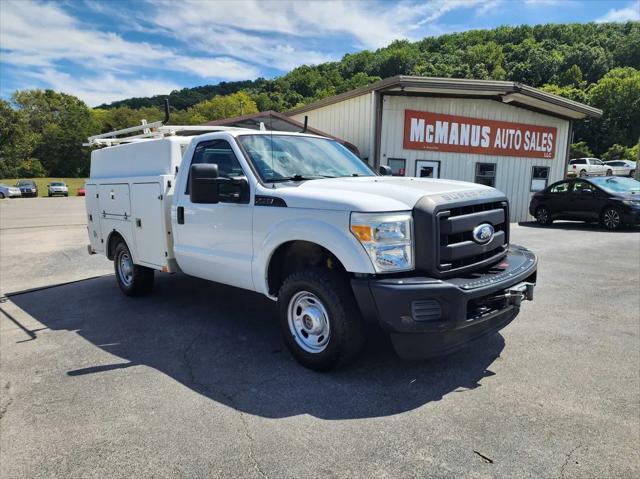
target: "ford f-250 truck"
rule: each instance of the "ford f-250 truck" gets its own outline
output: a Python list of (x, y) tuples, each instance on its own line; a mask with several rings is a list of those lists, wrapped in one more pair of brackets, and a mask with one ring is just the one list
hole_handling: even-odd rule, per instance
[(156, 272), (178, 272), (261, 293), (277, 302), (279, 321), (287, 347), (301, 364), (316, 370), (327, 370), (352, 360), (361, 348), (367, 328), (380, 327), (389, 334), (399, 356), (416, 359), (450, 352), (481, 336), (499, 330), (516, 318), (523, 300), (532, 300), (538, 260), (530, 250), (509, 243), (509, 205), (506, 197), (496, 189), (467, 182), (382, 176), (335, 140), (308, 134), (220, 128), (207, 132), (206, 128), (147, 125), (144, 134), (118, 139), (108, 134), (90, 138), (89, 144), (103, 147), (92, 152), (90, 179), (85, 183), (90, 253), (102, 253), (114, 262), (116, 280), (123, 293), (133, 297), (150, 293)]

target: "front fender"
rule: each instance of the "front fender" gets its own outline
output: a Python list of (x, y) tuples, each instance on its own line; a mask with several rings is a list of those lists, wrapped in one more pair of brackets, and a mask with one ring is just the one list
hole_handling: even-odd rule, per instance
[(291, 219), (274, 224), (265, 236), (263, 241), (256, 247), (253, 266), (252, 268), (254, 283), (259, 292), (268, 295), (268, 284), (267, 277), (269, 264), (274, 253), (282, 244), (293, 241), (306, 241), (323, 247), (334, 254), (348, 272), (357, 273), (366, 273), (371, 274), (375, 273), (370, 259), (362, 246), (348, 230), (344, 231), (325, 221), (309, 219)]

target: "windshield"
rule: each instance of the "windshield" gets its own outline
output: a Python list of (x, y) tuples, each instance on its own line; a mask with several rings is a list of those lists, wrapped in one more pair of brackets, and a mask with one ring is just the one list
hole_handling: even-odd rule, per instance
[(237, 137), (263, 181), (268, 182), (325, 178), (352, 176), (374, 176), (373, 172), (365, 163), (343, 146), (336, 141), (322, 138), (276, 134), (274, 135), (242, 135)]
[(34, 184), (32, 181), (25, 180), (21, 180), (17, 182), (17, 186), (30, 186)]
[(628, 192), (635, 193), (640, 192), (640, 182), (630, 178), (625, 178), (604, 177), (600, 178), (592, 178), (590, 181), (597, 186), (610, 193), (623, 193)]
[(61, 182), (53, 182), (52, 181), (51, 186), (65, 186), (65, 184)]

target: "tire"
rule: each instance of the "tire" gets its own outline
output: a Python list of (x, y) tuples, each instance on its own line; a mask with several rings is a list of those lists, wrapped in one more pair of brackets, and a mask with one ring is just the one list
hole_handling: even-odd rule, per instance
[(5, 197), (6, 196), (2, 193), (0, 193), (0, 199), (4, 199)]
[(629, 177), (634, 178), (635, 174), (635, 170), (631, 170), (629, 174)]
[(579, 174), (580, 177), (586, 177), (587, 175), (587, 171), (585, 170), (581, 170)]
[(612, 174), (613, 174), (611, 169), (608, 169), (606, 172), (606, 176), (612, 176)]
[(536, 211), (536, 221), (542, 226), (548, 226), (552, 224), (553, 220), (551, 215), (551, 211), (547, 207), (541, 206)]
[(622, 215), (619, 209), (612, 206), (610, 206), (605, 208), (602, 212), (600, 222), (605, 228), (611, 231), (619, 230), (623, 224), (622, 219)]
[(48, 193), (48, 197), (52, 197), (52, 194), (50, 193)]
[(118, 285), (123, 293), (128, 296), (134, 297), (143, 296), (150, 293), (153, 289), (154, 277), (154, 269), (148, 268), (134, 264), (132, 258), (131, 254), (126, 244), (122, 240), (115, 246), (114, 261), (114, 266), (115, 274)]
[(333, 270), (312, 268), (303, 271), (292, 273), (281, 286), (278, 297), (279, 320), (282, 333), (286, 344), (295, 359), (304, 366), (315, 371), (327, 371), (347, 364), (355, 358), (361, 350), (364, 343), (364, 330), (360, 313), (347, 278)]

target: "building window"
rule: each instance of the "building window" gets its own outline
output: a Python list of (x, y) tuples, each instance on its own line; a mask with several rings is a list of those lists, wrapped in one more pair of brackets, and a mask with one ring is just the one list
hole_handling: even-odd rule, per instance
[(550, 168), (546, 166), (532, 166), (532, 175), (530, 192), (536, 192), (541, 191), (546, 188), (548, 184), (548, 180), (549, 172)]
[(476, 163), (476, 167), (475, 182), (481, 184), (492, 187), (495, 187), (496, 165), (495, 163)]
[(406, 159), (394, 158), (388, 158), (388, 165), (391, 169), (393, 176), (405, 176), (406, 166)]

